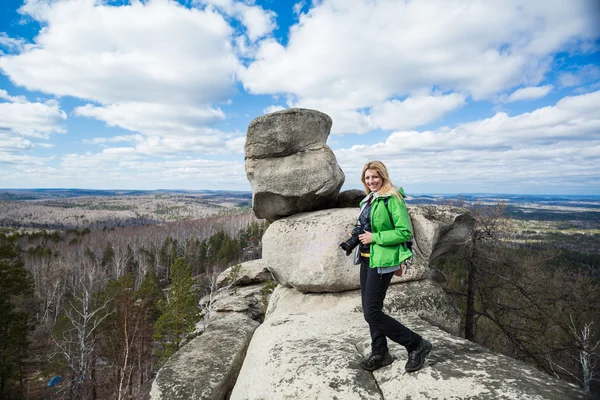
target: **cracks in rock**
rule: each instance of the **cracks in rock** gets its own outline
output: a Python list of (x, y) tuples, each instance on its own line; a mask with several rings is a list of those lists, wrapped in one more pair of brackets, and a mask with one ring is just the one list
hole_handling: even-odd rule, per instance
[[(383, 400), (385, 400), (383, 393), (381, 389), (377, 380), (372, 371), (366, 371), (365, 369), (365, 372), (368, 372), (371, 376), (372, 377), (378, 392), (380, 394), (380, 398)], [(364, 359), (361, 352), (356, 343), (353, 343), (354, 346), (358, 354)]]
[[(321, 144), (320, 142), (315, 144), (310, 144), (306, 147), (297, 151), (293, 152), (288, 152), (272, 153), (264, 155), (259, 155), (249, 156), (245, 157), (246, 160), (250, 160), (254, 161), (259, 160), (275, 158), (284, 158), (292, 156), (306, 153), (322, 151), (324, 148), (329, 147), (326, 143)], [(269, 147), (268, 145), (264, 147)]]

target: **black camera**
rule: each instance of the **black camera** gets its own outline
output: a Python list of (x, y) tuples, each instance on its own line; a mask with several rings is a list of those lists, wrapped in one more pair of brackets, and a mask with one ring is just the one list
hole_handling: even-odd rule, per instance
[(346, 253), (347, 256), (349, 256), (354, 248), (360, 244), (360, 240), (358, 236), (366, 231), (362, 226), (358, 225), (353, 228), (351, 233), (351, 237), (347, 240), (339, 245)]

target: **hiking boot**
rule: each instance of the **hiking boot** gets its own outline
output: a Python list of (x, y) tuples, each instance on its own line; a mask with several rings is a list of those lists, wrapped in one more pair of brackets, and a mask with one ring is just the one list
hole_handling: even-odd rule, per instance
[(422, 368), (426, 358), (432, 349), (432, 346), (430, 342), (424, 339), (422, 339), (421, 343), (417, 349), (413, 351), (408, 353), (408, 360), (405, 366), (405, 370), (408, 372), (413, 372), (417, 371)]
[(360, 365), (363, 369), (371, 372), (380, 368), (387, 365), (391, 364), (394, 360), (390, 353), (387, 350), (383, 355), (379, 354), (376, 355), (372, 354), (368, 359), (361, 362)]

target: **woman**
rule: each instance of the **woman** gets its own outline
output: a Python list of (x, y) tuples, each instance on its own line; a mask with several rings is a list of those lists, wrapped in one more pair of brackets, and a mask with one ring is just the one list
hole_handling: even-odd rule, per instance
[(372, 351), (370, 357), (360, 363), (363, 369), (372, 371), (392, 363), (393, 359), (388, 350), (387, 338), (406, 347), (408, 354), (408, 360), (405, 367), (406, 372), (413, 372), (422, 368), (426, 357), (432, 349), (432, 344), (383, 312), (383, 304), (389, 284), (394, 274), (402, 275), (401, 263), (413, 255), (404, 243), (412, 239), (412, 235), (408, 213), (403, 198), (404, 194), (402, 190), (398, 191), (391, 183), (388, 172), (384, 164), (379, 161), (371, 161), (364, 166), (361, 179), (364, 185), (367, 196), (360, 204), (361, 208), (358, 225), (366, 228), (364, 232), (358, 236), (360, 242), (354, 264), (360, 264), (360, 276), (362, 304), (365, 319), (369, 325)]

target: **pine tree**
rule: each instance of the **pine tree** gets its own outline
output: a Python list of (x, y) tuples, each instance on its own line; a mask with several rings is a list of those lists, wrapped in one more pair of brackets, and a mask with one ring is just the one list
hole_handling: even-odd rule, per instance
[(195, 324), (201, 319), (201, 314), (198, 306), (199, 298), (194, 286), (194, 281), (191, 275), (190, 266), (184, 262), (184, 258), (177, 258), (171, 267), (170, 279), (171, 281), (171, 286), (167, 292), (166, 298), (159, 303), (159, 307), (162, 313), (155, 324), (155, 329), (154, 338), (162, 343), (163, 349), (161, 352), (161, 361), (165, 361), (182, 346), (185, 340), (195, 330)]
[(19, 249), (15, 243), (17, 238), (0, 234), (0, 358), (0, 399), (9, 392), (11, 383), (22, 380), (21, 368), (28, 346), (28, 333), (32, 328), (29, 322), (29, 314), (17, 306), (16, 300), (31, 295), (33, 290), (32, 280), (24, 267), (19, 255)]

